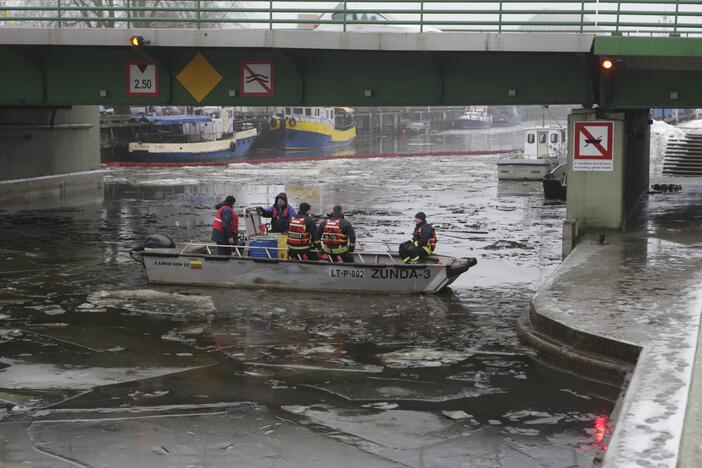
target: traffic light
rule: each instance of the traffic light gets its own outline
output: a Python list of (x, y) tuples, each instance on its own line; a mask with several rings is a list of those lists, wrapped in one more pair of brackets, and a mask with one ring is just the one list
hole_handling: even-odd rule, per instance
[(600, 59), (600, 69), (605, 72), (610, 72), (614, 71), (622, 65), (622, 60), (608, 57), (604, 57)]
[(143, 37), (144, 36), (131, 36), (130, 39), (130, 45), (134, 47), (139, 47), (143, 46), (147, 43), (146, 42)]

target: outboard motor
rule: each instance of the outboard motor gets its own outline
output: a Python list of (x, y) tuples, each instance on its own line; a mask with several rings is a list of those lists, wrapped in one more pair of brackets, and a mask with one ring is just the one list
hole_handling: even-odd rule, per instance
[(175, 244), (173, 240), (168, 237), (164, 235), (158, 234), (153, 234), (148, 236), (144, 243), (144, 248), (174, 248)]
[(175, 248), (175, 244), (173, 240), (166, 236), (158, 234), (149, 235), (142, 246), (131, 249), (129, 254), (132, 259), (144, 265), (143, 259), (140, 254), (142, 252), (147, 248), (152, 249), (162, 249)]

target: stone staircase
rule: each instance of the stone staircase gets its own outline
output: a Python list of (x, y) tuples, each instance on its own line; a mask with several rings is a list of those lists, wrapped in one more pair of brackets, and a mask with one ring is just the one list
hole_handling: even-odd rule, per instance
[(674, 176), (702, 176), (702, 133), (687, 133), (683, 137), (677, 138), (672, 138), (668, 141), (665, 153), (665, 157), (663, 167), (663, 174)]

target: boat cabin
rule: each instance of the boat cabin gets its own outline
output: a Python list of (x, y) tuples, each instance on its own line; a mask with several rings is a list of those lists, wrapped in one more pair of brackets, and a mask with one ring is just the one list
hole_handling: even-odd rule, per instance
[(332, 125), (337, 129), (345, 129), (352, 128), (355, 124), (353, 113), (353, 109), (344, 107), (284, 107), (277, 112), (277, 116), (282, 119), (291, 119), (303, 121), (309, 121), (326, 122)]
[(566, 151), (566, 130), (560, 126), (552, 125), (529, 128), (524, 131), (524, 159), (542, 159), (561, 158), (565, 157)]

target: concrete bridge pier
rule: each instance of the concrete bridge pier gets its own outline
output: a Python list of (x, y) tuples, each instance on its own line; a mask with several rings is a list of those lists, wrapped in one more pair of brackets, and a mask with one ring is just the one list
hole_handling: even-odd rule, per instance
[(568, 119), (567, 218), (576, 224), (577, 237), (588, 232), (607, 230), (622, 230), (628, 224), (649, 184), (650, 142), (650, 118), (648, 109), (625, 110), (580, 109), (572, 112)]
[(0, 209), (20, 209), (82, 205), (101, 201), (103, 197), (103, 176), (100, 167), (100, 141), (99, 114), (97, 106), (75, 106), (71, 107), (32, 107), (26, 108), (0, 107)]

